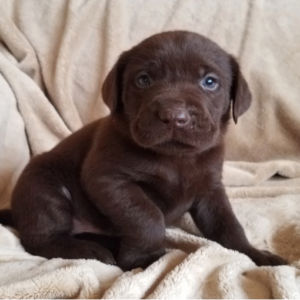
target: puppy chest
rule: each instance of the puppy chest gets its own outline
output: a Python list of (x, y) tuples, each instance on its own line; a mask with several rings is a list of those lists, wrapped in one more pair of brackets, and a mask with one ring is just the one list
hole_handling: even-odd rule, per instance
[(211, 188), (210, 180), (209, 176), (199, 176), (199, 174), (192, 174), (187, 172), (183, 174), (178, 173), (168, 177), (152, 176), (146, 180), (137, 182), (138, 184), (149, 199), (153, 202), (166, 214), (178, 214), (179, 216), (188, 210), (197, 195), (204, 193)]

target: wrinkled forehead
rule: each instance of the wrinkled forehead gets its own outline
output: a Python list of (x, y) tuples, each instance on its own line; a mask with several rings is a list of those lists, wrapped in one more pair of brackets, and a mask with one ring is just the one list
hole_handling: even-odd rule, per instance
[(214, 72), (221, 77), (231, 75), (231, 71), (229, 57), (227, 53), (214, 43), (206, 38), (195, 34), (173, 34), (170, 33), (154, 36), (144, 41), (128, 52), (129, 63), (133, 72), (144, 71), (157, 73), (159, 72), (163, 73), (166, 72), (175, 74), (182, 73), (186, 74), (193, 73), (193, 74), (209, 72)]

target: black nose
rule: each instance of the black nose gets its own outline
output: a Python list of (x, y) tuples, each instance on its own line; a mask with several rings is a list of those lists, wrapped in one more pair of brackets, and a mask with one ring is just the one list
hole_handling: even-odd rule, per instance
[(181, 128), (184, 127), (190, 123), (190, 116), (187, 110), (183, 109), (174, 109), (170, 110), (166, 109), (158, 112), (159, 116), (159, 117), (162, 122), (173, 126)]

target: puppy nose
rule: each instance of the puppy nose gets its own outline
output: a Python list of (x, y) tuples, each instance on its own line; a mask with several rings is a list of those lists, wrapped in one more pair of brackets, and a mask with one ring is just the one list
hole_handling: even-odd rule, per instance
[(159, 111), (159, 117), (162, 122), (166, 124), (172, 125), (179, 128), (184, 127), (189, 124), (190, 120), (190, 116), (186, 109), (176, 109), (174, 110), (165, 110)]

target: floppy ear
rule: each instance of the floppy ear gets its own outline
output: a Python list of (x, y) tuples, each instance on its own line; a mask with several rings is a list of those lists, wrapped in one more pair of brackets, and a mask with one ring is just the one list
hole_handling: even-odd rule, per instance
[(248, 85), (243, 76), (241, 72), (238, 64), (235, 58), (231, 57), (231, 62), (233, 74), (230, 94), (232, 102), (232, 111), (234, 122), (237, 123), (238, 117), (240, 117), (250, 106), (252, 97)]
[(112, 115), (117, 111), (121, 109), (122, 105), (122, 77), (125, 66), (125, 64), (123, 60), (123, 56), (122, 54), (116, 63), (110, 71), (104, 81), (102, 88), (102, 97), (105, 103), (111, 111), (111, 115)]

